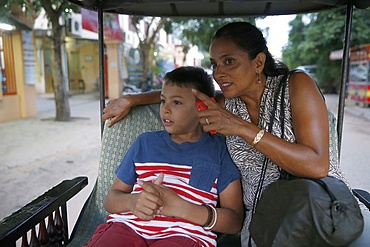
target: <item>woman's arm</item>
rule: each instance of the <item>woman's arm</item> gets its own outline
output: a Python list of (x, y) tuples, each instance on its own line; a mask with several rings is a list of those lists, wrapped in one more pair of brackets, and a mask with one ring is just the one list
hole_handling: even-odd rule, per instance
[(118, 213), (131, 211), (134, 215), (144, 220), (151, 220), (158, 211), (160, 207), (163, 203), (160, 198), (160, 194), (152, 188), (135, 194), (131, 194), (133, 186), (127, 184), (116, 178), (113, 184), (109, 190), (105, 199), (104, 204), (105, 209), (110, 213)]
[(289, 90), (292, 114), (293, 128), (297, 144), (284, 142), (275, 149), (275, 153), (271, 154), (285, 171), (298, 176), (323, 177), (328, 174), (329, 166), (329, 128), (327, 107), (323, 98), (316, 84), (311, 77), (306, 74), (301, 72), (292, 74), (289, 83)]
[[(156, 90), (154, 91), (145, 92), (143, 93), (130, 95), (130, 94), (126, 95), (121, 98), (110, 100), (106, 106), (103, 111), (102, 120), (105, 121), (109, 119), (107, 126), (110, 127), (125, 117), (129, 112), (131, 108), (137, 105), (141, 105), (150, 104), (160, 103), (160, 96), (161, 90)], [(218, 91), (216, 94), (216, 100), (223, 106), (224, 98), (222, 92)]]
[(137, 105), (141, 105), (159, 103), (160, 101), (160, 89), (155, 91), (145, 92), (143, 93), (130, 95), (126, 95), (121, 98), (110, 100), (107, 104), (103, 111), (102, 120), (104, 121), (111, 119), (107, 124), (108, 127), (110, 127), (125, 117), (129, 112), (131, 108)]
[(273, 135), (268, 134), (262, 138), (260, 143), (256, 145), (256, 148), (272, 160), (287, 172), (297, 176), (319, 177), (323, 177), (328, 174), (329, 166), (329, 129), (327, 108), (325, 102), (314, 81), (305, 73), (295, 73), (291, 75), (289, 82), (289, 90), (292, 114), (293, 128), (296, 139), (296, 143), (287, 142)]
[[(216, 208), (217, 214), (217, 220), (212, 230), (223, 233), (233, 234), (238, 233), (241, 229), (243, 221), (243, 206), (240, 180), (235, 180), (225, 189), (219, 194), (220, 204), (220, 208)], [(197, 205), (183, 199), (175, 192), (169, 188), (149, 182), (143, 182), (141, 186), (146, 190), (153, 188), (156, 190), (161, 191), (161, 198), (163, 201), (163, 206), (160, 210), (160, 214), (171, 217), (176, 217), (184, 219), (198, 225), (202, 225), (205, 224), (208, 218), (208, 211), (206, 207), (201, 205)], [(211, 224), (212, 224), (214, 219), (212, 219)]]
[[(291, 74), (289, 82), (289, 88), (293, 122), (293, 128), (297, 143), (291, 143), (269, 133), (265, 133), (259, 143), (254, 147), (265, 155), (287, 172), (297, 176), (319, 177), (323, 177), (327, 175), (329, 167), (329, 133), (327, 109), (321, 94), (312, 78), (305, 73), (300, 73)], [(214, 130), (225, 135), (237, 135), (241, 137), (249, 143), (251, 143), (256, 135), (260, 131), (259, 127), (236, 116), (225, 109), (220, 107), (199, 92), (195, 92), (195, 95), (205, 102), (208, 106), (208, 110), (199, 112), (198, 115), (203, 126), (204, 131)], [(211, 124), (207, 125), (205, 121), (206, 117)]]

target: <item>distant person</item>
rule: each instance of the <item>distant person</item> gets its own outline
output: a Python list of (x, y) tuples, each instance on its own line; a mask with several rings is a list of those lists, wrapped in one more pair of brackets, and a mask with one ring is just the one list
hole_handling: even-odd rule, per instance
[(214, 96), (214, 88), (212, 79), (207, 75), (203, 69), (195, 67), (180, 67), (166, 74), (160, 97), (160, 114), (165, 130), (141, 134), (132, 145), (115, 172), (117, 176), (105, 199), (104, 206), (110, 214), (106, 223), (99, 226), (86, 246), (123, 246), (155, 246), (161, 247), (192, 246), (216, 246), (216, 234), (212, 231), (234, 234), (240, 232), (243, 220), (243, 206), (239, 171), (229, 156), (224, 137), (202, 131), (202, 126), (198, 120), (197, 98), (192, 93), (193, 88), (210, 97)]

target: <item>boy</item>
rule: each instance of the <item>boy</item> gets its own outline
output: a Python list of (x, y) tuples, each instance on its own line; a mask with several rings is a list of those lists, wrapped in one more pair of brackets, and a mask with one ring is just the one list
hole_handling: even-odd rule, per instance
[[(105, 199), (104, 206), (110, 214), (106, 223), (99, 226), (87, 246), (206, 246), (216, 246), (216, 234), (210, 230), (233, 234), (240, 231), (243, 220), (243, 206), (239, 172), (232, 161), (227, 150), (223, 137), (203, 132), (197, 113), (196, 99), (192, 93), (193, 88), (198, 90), (210, 96), (214, 96), (214, 88), (212, 80), (203, 69), (194, 67), (180, 67), (166, 74), (161, 95), (160, 114), (165, 130), (141, 134), (130, 148), (116, 172), (117, 176)], [(216, 208), (218, 201), (220, 206)]]

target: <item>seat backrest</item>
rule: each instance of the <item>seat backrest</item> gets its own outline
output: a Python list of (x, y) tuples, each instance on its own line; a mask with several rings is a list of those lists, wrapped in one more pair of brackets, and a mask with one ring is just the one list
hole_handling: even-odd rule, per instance
[(126, 117), (110, 128), (105, 127), (103, 134), (99, 168), (97, 180), (93, 190), (89, 198), (86, 202), (78, 219), (71, 236), (71, 241), (67, 246), (82, 246), (90, 239), (98, 225), (106, 221), (108, 214), (104, 208), (103, 203), (108, 190), (116, 177), (115, 172), (116, 168), (120, 165), (122, 159), (137, 136), (144, 132), (160, 130), (164, 128), (159, 115), (159, 104), (147, 105), (134, 107)]

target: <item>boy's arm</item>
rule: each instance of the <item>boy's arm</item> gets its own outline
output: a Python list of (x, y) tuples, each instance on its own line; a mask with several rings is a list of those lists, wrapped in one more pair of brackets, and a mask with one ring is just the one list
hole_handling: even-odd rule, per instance
[(217, 208), (218, 218), (217, 222), (215, 226), (212, 230), (223, 233), (234, 234), (240, 232), (244, 221), (244, 210), (242, 192), (242, 188), (240, 180), (235, 180), (228, 185), (219, 195), (220, 208)]
[[(241, 187), (240, 180), (235, 180), (228, 185), (219, 195), (220, 207), (216, 208), (217, 214), (217, 220), (215, 224), (212, 228), (212, 230), (217, 232), (231, 234), (235, 234), (241, 231), (244, 218), (244, 212), (242, 198), (242, 191)], [(180, 217), (198, 224), (203, 225), (206, 221), (204, 216), (208, 216), (208, 212), (200, 212), (200, 210), (203, 210), (204, 206), (199, 206), (188, 202), (188, 205), (184, 204), (183, 209), (184, 210), (180, 210)], [(210, 224), (213, 225), (214, 217)]]
[(131, 194), (133, 186), (127, 184), (116, 178), (113, 184), (109, 190), (105, 199), (104, 204), (105, 209), (110, 213), (118, 213), (131, 211), (134, 215), (144, 220), (151, 220), (157, 212), (161, 205), (162, 205), (162, 201), (159, 195), (159, 192), (153, 188), (139, 193)]
[(103, 111), (102, 120), (105, 121), (109, 119), (111, 120), (107, 124), (108, 127), (110, 127), (125, 117), (129, 112), (131, 108), (137, 105), (141, 105), (159, 103), (160, 101), (160, 96), (161, 90), (157, 90), (155, 91), (151, 91), (143, 93), (132, 95), (126, 95), (121, 98), (114, 99), (109, 101)]

